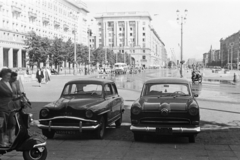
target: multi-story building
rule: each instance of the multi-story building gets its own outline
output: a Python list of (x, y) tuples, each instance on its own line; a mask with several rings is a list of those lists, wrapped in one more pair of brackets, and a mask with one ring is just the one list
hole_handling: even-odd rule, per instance
[(102, 47), (110, 49), (115, 53), (130, 54), (131, 56), (131, 61), (137, 66), (149, 67), (152, 66), (163, 66), (166, 60), (161, 59), (166, 57), (162, 55), (166, 53), (165, 46), (156, 32), (151, 26), (151, 17), (148, 12), (109, 12), (105, 13), (102, 13), (95, 16), (98, 26), (98, 30), (97, 37), (95, 42), (98, 43), (98, 47)]
[(225, 66), (227, 64), (231, 64), (231, 62), (237, 64), (235, 63), (239, 62), (240, 52), (239, 54), (240, 46), (240, 31), (237, 32), (224, 39), (220, 39), (220, 50), (221, 62), (221, 66)]
[(87, 45), (88, 41), (87, 36), (87, 21), (86, 17), (88, 12), (86, 4), (79, 0), (0, 0), (0, 68), (4, 67), (4, 66), (12, 68), (13, 67), (26, 67), (26, 61), (27, 53), (25, 47), (24, 42), (27, 32), (32, 31), (36, 32), (36, 34), (43, 37), (47, 37), (51, 39), (55, 37), (63, 38), (63, 40), (74, 39), (74, 33), (76, 33), (76, 43), (82, 43)]
[(206, 67), (208, 65), (209, 61), (209, 53), (204, 53), (203, 56), (203, 65)]

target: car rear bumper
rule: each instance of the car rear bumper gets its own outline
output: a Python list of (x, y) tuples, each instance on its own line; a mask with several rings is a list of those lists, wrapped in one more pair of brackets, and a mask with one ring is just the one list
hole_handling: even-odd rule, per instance
[[(182, 134), (180, 133), (185, 134), (186, 132), (186, 134), (190, 133), (188, 134), (196, 134), (200, 132), (201, 131), (200, 127), (190, 127), (192, 128), (188, 127), (190, 128), (186, 127), (169, 127), (172, 128), (172, 132), (174, 135), (174, 133), (178, 134), (178, 133)], [(152, 133), (156, 132), (156, 127), (147, 127), (135, 126), (131, 125), (130, 130), (134, 132), (152, 132)]]

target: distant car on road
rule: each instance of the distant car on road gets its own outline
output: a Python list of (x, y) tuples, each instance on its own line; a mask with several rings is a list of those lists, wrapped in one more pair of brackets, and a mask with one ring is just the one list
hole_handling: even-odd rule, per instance
[(200, 117), (199, 106), (195, 98), (195, 97), (199, 96), (192, 93), (191, 88), (191, 84), (188, 80), (180, 78), (163, 78), (150, 80), (144, 83), (142, 91), (139, 99), (134, 102), (131, 107), (131, 125), (130, 129), (134, 134), (134, 138), (137, 142), (143, 139), (144, 135), (148, 134), (150, 135), (152, 134), (161, 136), (164, 135), (172, 135), (185, 136), (189, 137), (189, 142), (195, 142), (195, 137), (200, 131), (200, 125), (199, 127)]
[(119, 96), (117, 88), (114, 82), (110, 80), (102, 79), (91, 79), (79, 79), (70, 81), (66, 83), (63, 89), (62, 93), (60, 97), (57, 101), (50, 103), (46, 105), (40, 110), (39, 117), (40, 117), (38, 126), (42, 131), (43, 135), (44, 135), (48, 138), (53, 138), (56, 133), (64, 134), (73, 133), (81, 133), (86, 131), (90, 131), (95, 132), (96, 137), (100, 139), (104, 138), (105, 131), (105, 127), (115, 122), (116, 127), (120, 127), (122, 120), (122, 116), (124, 109), (124, 103), (123, 98)]

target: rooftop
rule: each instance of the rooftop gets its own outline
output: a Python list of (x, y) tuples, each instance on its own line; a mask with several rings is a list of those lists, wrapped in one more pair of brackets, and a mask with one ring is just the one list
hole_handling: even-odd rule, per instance
[(95, 17), (96, 18), (101, 18), (105, 17), (103, 18), (116, 17), (148, 17), (151, 21), (152, 19), (149, 13), (150, 12), (144, 11), (134, 11), (132, 12), (109, 12), (97, 13)]

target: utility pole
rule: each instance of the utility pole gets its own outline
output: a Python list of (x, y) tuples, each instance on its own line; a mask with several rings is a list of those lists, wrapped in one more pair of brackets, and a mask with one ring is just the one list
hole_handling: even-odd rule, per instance
[(232, 42), (231, 44), (230, 42), (231, 50), (231, 71), (233, 68), (233, 64), (232, 66), (233, 58), (233, 50), (234, 42)]
[(180, 69), (180, 76), (182, 79), (183, 75), (183, 65), (184, 61), (183, 60), (183, 23), (185, 22), (187, 14), (187, 10), (184, 11), (185, 15), (183, 16), (182, 14), (180, 18), (179, 17), (179, 10), (177, 10), (177, 21), (180, 21), (181, 29), (181, 54)]

